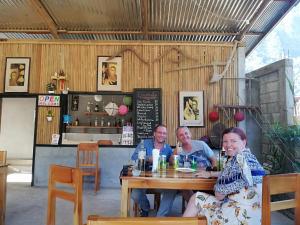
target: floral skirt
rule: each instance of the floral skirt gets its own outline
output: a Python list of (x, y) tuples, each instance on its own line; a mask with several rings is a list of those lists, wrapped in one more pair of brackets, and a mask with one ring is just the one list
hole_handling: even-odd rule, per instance
[(196, 196), (196, 200), (195, 204), (199, 209), (199, 215), (204, 215), (207, 219), (209, 225), (224, 225), (222, 224), (231, 225), (261, 225), (261, 183), (258, 186), (246, 189), (243, 189), (238, 193), (230, 195), (222, 201), (218, 201), (215, 197), (206, 193), (201, 192), (197, 192)]

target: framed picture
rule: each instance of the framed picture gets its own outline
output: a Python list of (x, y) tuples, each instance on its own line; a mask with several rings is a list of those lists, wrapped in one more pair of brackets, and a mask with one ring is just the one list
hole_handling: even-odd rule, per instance
[(122, 58), (120, 57), (115, 57), (111, 60), (106, 60), (110, 57), (98, 57), (98, 63), (97, 68), (98, 66), (97, 73), (97, 91), (121, 91), (121, 80), (122, 62)]
[(180, 92), (179, 97), (180, 110), (179, 113), (180, 126), (194, 126), (203, 127), (204, 125), (204, 91), (195, 91), (191, 92)]
[(29, 80), (30, 62), (30, 58), (20, 57), (7, 57), (6, 60), (5, 74), (4, 89), (5, 92), (28, 92)]

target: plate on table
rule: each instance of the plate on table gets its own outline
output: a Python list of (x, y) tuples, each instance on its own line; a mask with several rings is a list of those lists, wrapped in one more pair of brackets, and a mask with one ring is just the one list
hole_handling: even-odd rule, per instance
[(189, 173), (195, 172), (195, 169), (190, 168), (186, 168), (182, 167), (183, 168), (176, 168), (176, 171), (182, 172)]

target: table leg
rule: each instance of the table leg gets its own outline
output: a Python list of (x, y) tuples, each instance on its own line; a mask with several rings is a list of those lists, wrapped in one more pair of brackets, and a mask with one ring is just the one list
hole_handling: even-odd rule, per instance
[(122, 180), (121, 195), (121, 206), (120, 210), (121, 214), (121, 217), (127, 217), (129, 213), (130, 205), (130, 197), (128, 185), (128, 180)]

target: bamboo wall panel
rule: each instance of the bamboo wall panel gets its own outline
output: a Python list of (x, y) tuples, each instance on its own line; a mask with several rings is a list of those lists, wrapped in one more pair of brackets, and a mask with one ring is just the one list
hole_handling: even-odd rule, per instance
[[(120, 52), (119, 56), (122, 56), (122, 92), (131, 92), (136, 88), (162, 88), (162, 95), (163, 123), (167, 125), (169, 133), (168, 140), (171, 145), (176, 143), (175, 131), (179, 124), (179, 91), (204, 91), (204, 106), (205, 128), (191, 128), (193, 138), (197, 139), (208, 134), (213, 125), (207, 118), (208, 113), (213, 110), (213, 104), (238, 104), (237, 88), (238, 82), (233, 79), (224, 79), (212, 84), (208, 83), (213, 73), (213, 68), (210, 64), (214, 62), (227, 62), (234, 47), (234, 44), (209, 44), (205, 43), (193, 44), (150, 43), (106, 42), (46, 42), (40, 41), (24, 43), (25, 42), (0, 42), (0, 92), (3, 92), (3, 83), (6, 57), (31, 57), (29, 93), (46, 93), (46, 85), (51, 79), (52, 75), (62, 69), (65, 73), (67, 80), (66, 85), (71, 91), (90, 92), (97, 92), (97, 56), (112, 56)], [(55, 121), (50, 124), (46, 122), (44, 108), (39, 109), (38, 133), (37, 144), (49, 144), (51, 140), (51, 134), (58, 131), (58, 116), (55, 117)], [(225, 77), (237, 77), (237, 60), (236, 55), (231, 63)], [(220, 122), (224, 122), (228, 127), (234, 125), (232, 118), (233, 111), (228, 117), (220, 110)], [(217, 66), (218, 73), (222, 72), (226, 66)], [(192, 67), (189, 69), (177, 70), (182, 67)], [(196, 68), (197, 65), (209, 65), (201, 67)]]
[[(37, 144), (51, 144), (52, 136), (52, 134), (59, 134), (60, 111), (60, 107), (39, 107), (38, 110), (38, 115), (37, 128), (38, 126), (36, 140)], [(46, 117), (48, 110), (52, 110), (54, 115), (53, 120), (50, 122), (47, 121)]]

